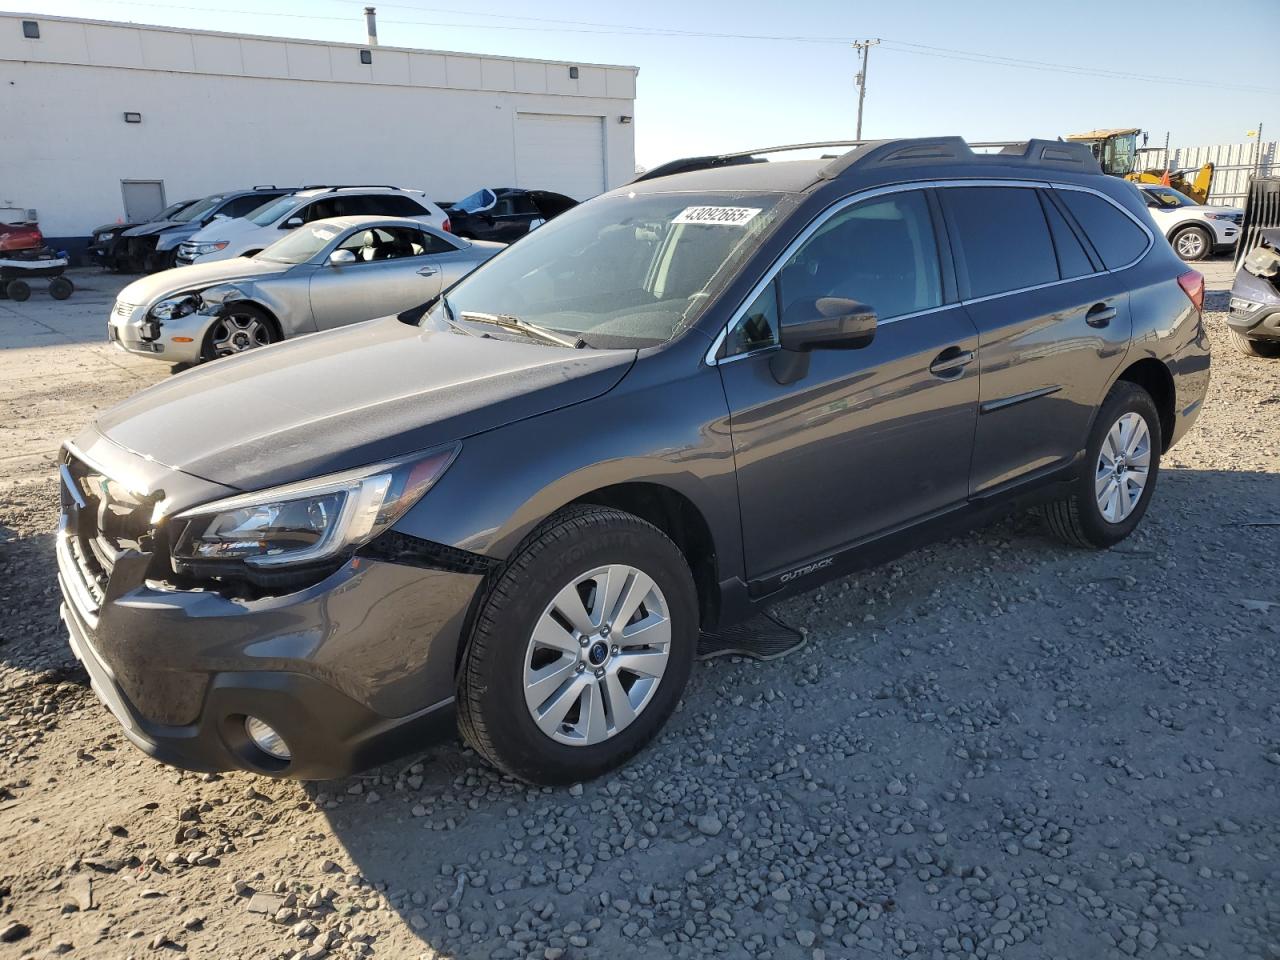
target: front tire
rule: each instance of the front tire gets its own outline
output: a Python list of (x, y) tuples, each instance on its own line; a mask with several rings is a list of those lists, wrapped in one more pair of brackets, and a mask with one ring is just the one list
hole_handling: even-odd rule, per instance
[(584, 505), (557, 513), (530, 536), (487, 591), (474, 624), (458, 677), (458, 722), (463, 738), (488, 762), (509, 775), (537, 784), (556, 785), (591, 779), (625, 762), (650, 741), (674, 710), (691, 671), (699, 631), (697, 595), (689, 568), (677, 546), (655, 527), (633, 515), (612, 508)]
[(1170, 242), (1175, 252), (1183, 261), (1192, 262), (1203, 260), (1211, 254), (1213, 246), (1212, 236), (1205, 228), (1197, 226), (1187, 226), (1176, 231), (1170, 238)]
[(277, 342), (282, 338), (274, 318), (265, 310), (252, 303), (235, 301), (225, 307), (206, 332), (201, 350), (201, 362), (238, 354)]
[(1105, 550), (1130, 535), (1144, 516), (1156, 485), (1163, 440), (1158, 412), (1150, 395), (1136, 384), (1119, 380), (1111, 390), (1098, 413), (1088, 441), (1084, 463), (1067, 496), (1042, 507), (1040, 512), (1050, 530), (1060, 539), (1071, 545)]
[(1256, 358), (1280, 358), (1280, 342), (1255, 340), (1233, 330), (1228, 330), (1230, 341), (1235, 349), (1243, 355)]

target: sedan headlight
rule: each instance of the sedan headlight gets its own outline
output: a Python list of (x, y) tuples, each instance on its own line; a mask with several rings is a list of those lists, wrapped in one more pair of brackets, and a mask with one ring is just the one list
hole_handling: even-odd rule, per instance
[(182, 245), (185, 252), (192, 256), (202, 256), (222, 250), (228, 246), (229, 241), (221, 241), (219, 242), (189, 242)]
[(180, 318), (196, 312), (201, 307), (201, 301), (198, 294), (187, 294), (182, 296), (165, 299), (156, 304), (149, 312), (153, 318), (163, 321)]
[(221, 500), (174, 516), (176, 539), (172, 552), (176, 568), (198, 565), (208, 573), (210, 564), (243, 564), (260, 570), (328, 561), (369, 541), (396, 522), (445, 472), (459, 449), (455, 446), (416, 457)]

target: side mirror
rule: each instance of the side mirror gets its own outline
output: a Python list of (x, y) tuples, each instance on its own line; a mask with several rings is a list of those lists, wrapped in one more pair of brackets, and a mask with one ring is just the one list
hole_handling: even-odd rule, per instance
[(800, 301), (787, 310), (781, 325), (781, 346), (788, 351), (805, 352), (815, 349), (857, 349), (869, 345), (874, 337), (878, 317), (873, 308), (856, 300), (834, 297), (826, 297), (810, 301)]
[(357, 258), (351, 250), (343, 249), (337, 249), (332, 252), (329, 257), (330, 264), (337, 266), (348, 264), (355, 263)]
[(800, 379), (808, 370), (810, 352), (816, 349), (859, 349), (870, 345), (874, 338), (878, 318), (873, 308), (857, 300), (835, 297), (826, 297), (813, 300), (801, 300), (789, 307), (782, 320), (780, 334), (781, 349), (770, 358), (770, 369), (778, 383), (787, 384)]
[(298, 216), (294, 216), (289, 218), (281, 225), (280, 229), (292, 229), (303, 226), (304, 222), (302, 218)]

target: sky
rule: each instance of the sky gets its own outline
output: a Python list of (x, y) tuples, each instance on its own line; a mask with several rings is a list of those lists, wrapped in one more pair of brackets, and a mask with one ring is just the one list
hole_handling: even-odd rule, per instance
[(383, 45), (637, 66), (640, 70), (635, 115), (636, 163), (648, 167), (676, 157), (786, 143), (853, 138), (856, 120), (858, 63), (852, 40), (881, 39), (870, 51), (863, 138), (958, 134), (971, 141), (1046, 138), (1103, 127), (1141, 127), (1157, 146), (1169, 135), (1174, 146), (1244, 141), (1262, 123), (1264, 140), (1280, 139), (1280, 102), (1259, 68), (1273, 62), (1280, 29), (1280, 0), (1233, 0), (1224, 30), (1211, 29), (1216, 8), (1205, 0), (1162, 0), (1161, 4), (1079, 0), (1063, 6), (1037, 0), (790, 0), (656, 0), (628, 4), (584, 0), (406, 0), (395, 3), (365, 0), (30, 0), (18, 6), (0, 0), (2, 10), (335, 41), (363, 42), (365, 2), (377, 3), (380, 41)]

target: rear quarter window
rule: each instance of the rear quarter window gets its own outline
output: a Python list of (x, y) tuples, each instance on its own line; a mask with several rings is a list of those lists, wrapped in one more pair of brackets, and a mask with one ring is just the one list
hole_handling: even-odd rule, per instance
[(968, 296), (973, 298), (993, 295), (1060, 280), (1057, 257), (1039, 199), (1034, 189), (1018, 187), (965, 187), (939, 190), (958, 241), (969, 286)]
[(1074, 190), (1058, 190), (1057, 194), (1084, 231), (1107, 268), (1116, 269), (1132, 263), (1145, 251), (1149, 242), (1147, 234), (1131, 219), (1110, 202), (1095, 194)]

